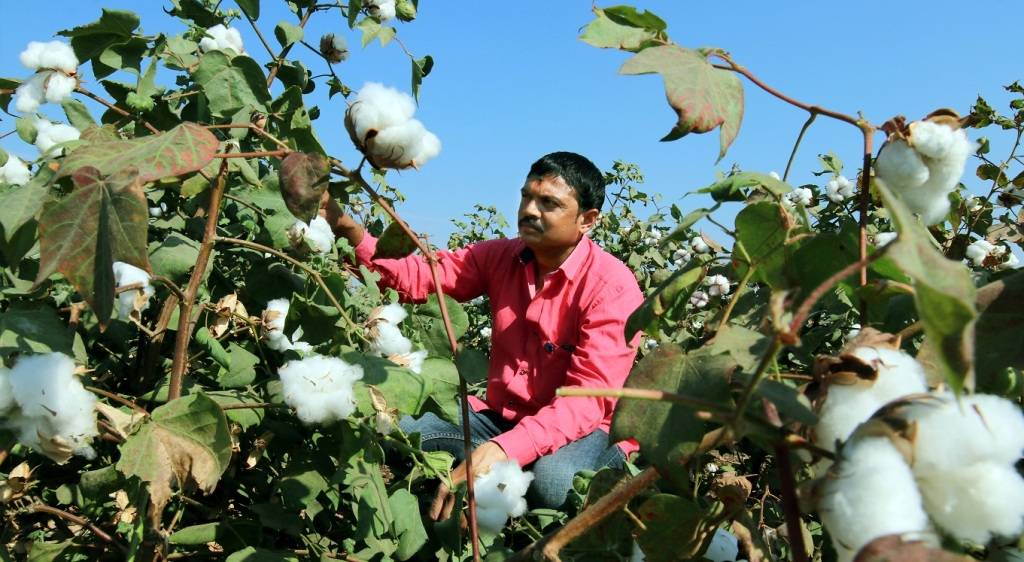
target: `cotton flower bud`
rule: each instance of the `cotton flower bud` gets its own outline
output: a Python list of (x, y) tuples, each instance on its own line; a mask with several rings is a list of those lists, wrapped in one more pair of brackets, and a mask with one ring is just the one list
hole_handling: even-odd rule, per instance
[(826, 185), (826, 196), (833, 202), (841, 202), (851, 197), (855, 194), (855, 186), (845, 177), (840, 175), (830, 180)]
[(209, 28), (204, 32), (205, 36), (199, 41), (199, 47), (203, 52), (207, 52), (215, 50), (231, 50), (238, 54), (245, 54), (243, 41), (239, 32), (235, 27), (227, 27), (222, 24), (218, 24)]
[(710, 248), (702, 236), (695, 236), (689, 241), (690, 246), (694, 252), (700, 254), (704, 254), (710, 252)]
[(320, 52), (328, 62), (334, 64), (342, 62), (348, 58), (349, 52), (347, 44), (344, 38), (333, 33), (329, 33), (322, 36), (320, 42)]
[(150, 282), (151, 278), (148, 272), (130, 264), (122, 262), (113, 262), (113, 272), (115, 284), (118, 289), (132, 285), (141, 284), (141, 288), (122, 291), (117, 294), (117, 305), (118, 317), (126, 321), (131, 317), (138, 318), (140, 313), (149, 307), (149, 301), (155, 291)]
[(527, 504), (524, 496), (534, 477), (533, 472), (523, 472), (516, 461), (509, 460), (493, 464), (487, 473), (476, 477), (474, 484), (476, 499), (477, 519), (481, 528), (493, 534), (499, 533), (504, 527), (509, 517), (519, 517), (527, 510)]
[(705, 283), (708, 287), (708, 294), (710, 297), (725, 296), (729, 294), (730, 290), (730, 282), (724, 275), (714, 275), (705, 279)]
[(403, 21), (411, 21), (415, 19), (417, 13), (415, 4), (409, 0), (397, 0), (396, 5), (396, 13), (398, 18)]
[(314, 355), (300, 360), (289, 361), (278, 370), (283, 385), (284, 399), (287, 404), (295, 409), (300, 420), (307, 424), (331, 422), (349, 417), (355, 410), (356, 405), (352, 385), (363, 377), (363, 368), (358, 365), (351, 365), (339, 358)]
[(813, 192), (807, 188), (798, 188), (790, 192), (786, 193), (783, 197), (782, 201), (785, 206), (792, 209), (798, 205), (806, 207), (809, 207), (813, 201)]
[(382, 22), (392, 19), (396, 16), (396, 4), (395, 0), (366, 0), (365, 5), (368, 14)]
[(709, 302), (709, 295), (705, 291), (697, 290), (690, 296), (689, 303), (693, 306), (697, 308), (703, 308), (707, 306)]
[(70, 45), (58, 40), (46, 42), (31, 41), (19, 57), (21, 63), (31, 70), (37, 70), (46, 69), (59, 70), (67, 74), (74, 74), (78, 68), (79, 62)]
[(354, 144), (376, 168), (402, 169), (420, 166), (440, 152), (441, 146), (440, 140), (417, 120), (412, 118), (416, 106), (411, 96), (377, 83), (367, 83), (358, 93), (355, 100), (346, 112), (345, 125)]
[(10, 155), (6, 163), (0, 167), (0, 183), (5, 183), (9, 185), (19, 186), (28, 183), (31, 179), (32, 175), (26, 163), (16, 156)]

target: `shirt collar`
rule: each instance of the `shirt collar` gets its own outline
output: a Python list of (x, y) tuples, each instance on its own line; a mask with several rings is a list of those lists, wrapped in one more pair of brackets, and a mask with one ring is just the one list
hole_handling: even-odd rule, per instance
[[(593, 248), (594, 242), (584, 235), (568, 257), (559, 267), (556, 271), (561, 271), (567, 279), (573, 280), (583, 268)], [(524, 265), (529, 263), (535, 259), (535, 253), (520, 240), (523, 249), (516, 254), (518, 260)]]

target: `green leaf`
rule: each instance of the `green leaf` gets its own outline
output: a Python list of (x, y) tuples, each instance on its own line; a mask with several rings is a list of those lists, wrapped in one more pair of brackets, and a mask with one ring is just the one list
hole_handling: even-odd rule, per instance
[(34, 118), (24, 116), (16, 119), (15, 122), (15, 129), (20, 139), (28, 144), (32, 144), (35, 142), (38, 132)]
[(1024, 370), (1024, 310), (1020, 305), (1024, 300), (1024, 271), (1019, 271), (982, 287), (977, 294), (980, 315), (977, 322), (975, 337), (975, 354), (977, 381), (977, 391), (1006, 394), (1008, 390), (1005, 383), (1005, 372), (1008, 367)]
[(104, 128), (91, 128), (82, 133), (82, 145), (65, 157), (58, 172), (58, 178), (71, 175), (80, 168), (88, 166), (97, 169), (102, 175), (113, 175), (129, 167), (137, 168), (139, 180), (144, 183), (171, 176), (179, 176), (202, 169), (215, 157), (220, 142), (208, 129), (194, 123), (184, 122), (169, 131), (154, 135), (128, 140), (111, 140)]
[(28, 183), (20, 187), (13, 187), (0, 193), (0, 226), (3, 230), (4, 236), (8, 241), (13, 240), (18, 231), (34, 220), (45, 202), (51, 197), (47, 187), (54, 174), (49, 168), (44, 166)]
[(155, 81), (157, 66), (157, 60), (154, 58), (151, 63), (145, 74), (140, 75), (135, 91), (129, 93), (126, 99), (126, 103), (130, 108), (140, 112), (151, 111), (155, 106), (155, 102), (153, 96), (160, 94), (164, 89), (156, 86)]
[[(612, 442), (634, 437), (639, 442), (642, 454), (652, 462), (675, 472), (698, 448), (699, 443), (709, 427), (706, 423), (696, 418), (694, 410), (676, 403), (631, 399), (619, 399), (613, 419), (611, 430)], [(702, 349), (689, 353), (676, 344), (663, 344), (636, 364), (624, 387), (664, 391), (724, 405), (730, 403), (729, 380), (737, 365), (731, 358)]]
[(40, 540), (36, 540), (31, 543), (30, 550), (26, 558), (27, 562), (88, 562), (95, 559), (94, 554), (89, 548), (77, 543), (72, 539), (59, 542), (47, 542)]
[(357, 459), (346, 468), (343, 484), (349, 487), (349, 491), (356, 500), (356, 520), (362, 536), (369, 536), (382, 537), (392, 529), (394, 517), (386, 487), (384, 483), (379, 465), (366, 462), (362, 459)]
[(639, 12), (635, 7), (625, 5), (609, 7), (604, 9), (604, 13), (613, 21), (619, 24), (634, 27), (663, 32), (668, 28), (666, 22), (652, 12), (646, 10)]
[(67, 98), (61, 104), (70, 124), (80, 131), (83, 131), (96, 124), (87, 107), (81, 102), (72, 98)]
[(417, 248), (416, 243), (409, 238), (398, 222), (391, 222), (386, 228), (380, 237), (374, 254), (373, 259), (379, 259), (402, 258), (412, 254)]
[(262, 548), (258, 548), (250, 546), (235, 552), (226, 558), (226, 562), (299, 562), (299, 558), (287, 552), (270, 550)]
[(735, 218), (736, 242), (732, 256), (733, 265), (737, 275), (743, 278), (749, 266), (756, 268), (751, 280), (764, 282), (774, 289), (786, 287), (784, 272), (787, 256), (796, 250), (796, 246), (786, 244), (790, 230), (793, 226), (792, 219), (780, 205), (767, 201), (761, 201), (747, 206)]
[(102, 326), (106, 324), (112, 312), (114, 296), (113, 261), (122, 261), (150, 271), (146, 249), (148, 212), (140, 181), (135, 169), (131, 168), (110, 177), (103, 177), (95, 167), (81, 167), (72, 175), (76, 187), (70, 194), (59, 200), (46, 203), (39, 219), (40, 245), (40, 266), (36, 281), (37, 285), (54, 273), (59, 271), (72, 283), (94, 311)]
[(226, 369), (231, 369), (231, 357), (220, 343), (210, 332), (207, 327), (203, 326), (198, 329), (194, 335), (195, 342), (201, 347), (222, 367)]
[(274, 30), (275, 36), (282, 47), (286, 47), (303, 39), (304, 33), (302, 28), (285, 21), (281, 21), (276, 26)]
[(395, 514), (394, 525), (394, 534), (399, 540), (399, 545), (393, 556), (399, 560), (407, 560), (420, 550), (427, 540), (427, 534), (420, 515), (417, 497), (405, 489), (398, 489), (390, 497), (391, 510)]
[(718, 204), (710, 208), (699, 208), (692, 211), (680, 219), (679, 222), (672, 232), (661, 241), (661, 246), (671, 241), (678, 241), (687, 240), (690, 228), (700, 220), (717, 210)]
[(707, 547), (718, 525), (718, 519), (691, 500), (670, 494), (655, 494), (637, 508), (636, 516), (644, 522), (647, 529), (635, 539), (649, 562), (675, 562), (681, 560), (699, 559), (701, 554)]
[(252, 383), (256, 377), (255, 367), (259, 362), (259, 357), (233, 342), (228, 344), (227, 351), (230, 358), (230, 368), (221, 368), (217, 376), (218, 382), (222, 388), (237, 388), (244, 387)]
[(389, 407), (396, 408), (402, 413), (412, 415), (418, 412), (431, 393), (431, 386), (423, 375), (414, 373), (406, 368), (398, 366), (384, 358), (366, 356), (356, 352), (348, 352), (341, 357), (348, 363), (361, 365), (364, 370), (363, 379), (354, 386), (359, 411), (368, 415), (374, 413), (367, 386), (372, 384), (385, 398)]
[(945, 258), (936, 247), (930, 233), (883, 183), (879, 182), (875, 185), (898, 233), (897, 239), (891, 243), (888, 256), (912, 278), (915, 291), (914, 300), (926, 338), (935, 350), (936, 369), (956, 393), (974, 388), (974, 332), (977, 313), (975, 309), (976, 288), (966, 265)]
[(431, 72), (434, 64), (433, 58), (429, 55), (419, 59), (412, 59), (412, 71), (411, 90), (414, 98), (418, 101), (419, 89), (423, 79)]
[(180, 529), (166, 538), (170, 544), (202, 546), (208, 543), (215, 542), (228, 550), (244, 549), (248, 544), (261, 542), (262, 532), (260, 525), (252, 521), (234, 518), (194, 525)]
[(265, 113), (271, 99), (266, 82), (266, 76), (256, 62), (247, 56), (239, 55), (232, 58), (220, 51), (210, 51), (202, 56), (198, 66), (193, 74), (193, 78), (205, 94), (210, 112), (217, 117), (229, 117), (241, 109), (248, 106)]
[(71, 44), (79, 60), (84, 62), (103, 52), (107, 47), (124, 41), (132, 37), (140, 21), (138, 16), (130, 11), (114, 10), (103, 8), (100, 19), (91, 23), (58, 32), (58, 35), (71, 38)]
[(697, 285), (704, 278), (705, 270), (702, 264), (695, 261), (689, 268), (677, 270), (666, 280), (649, 296), (644, 300), (643, 304), (630, 315), (625, 325), (625, 336), (627, 341), (631, 340), (638, 330), (642, 330), (652, 335), (657, 332), (660, 320), (668, 311), (686, 302)]
[(14, 90), (20, 85), (21, 81), (7, 78), (0, 78), (0, 91), (8, 91), (11, 93), (0, 93), (0, 110), (8, 113), (9, 104), (12, 99)]
[(608, 10), (603, 10), (594, 6), (593, 10), (596, 17), (584, 30), (579, 39), (597, 48), (614, 48), (634, 52), (638, 51), (651, 44), (658, 36), (657, 31), (648, 29), (640, 26), (625, 25), (616, 21), (609, 17)]
[(371, 18), (365, 18), (356, 25), (363, 33), (361, 41), (362, 47), (365, 47), (375, 39), (379, 40), (382, 47), (386, 46), (392, 39), (397, 31), (393, 28), (379, 23)]
[(79, 486), (83, 494), (91, 498), (101, 498), (106, 497), (123, 485), (123, 478), (113, 465), (109, 465), (98, 469), (86, 471), (82, 473), (79, 481)]
[(173, 483), (179, 488), (191, 481), (204, 493), (212, 492), (227, 467), (231, 457), (231, 440), (224, 412), (213, 400), (201, 393), (195, 393), (172, 401), (153, 410), (149, 419), (120, 447), (121, 455), (116, 467), (127, 476), (136, 476), (147, 484), (154, 510), (159, 514), (171, 496)]
[(283, 476), (277, 482), (277, 491), (284, 507), (292, 509), (303, 509), (315, 501), (318, 495), (330, 486), (328, 479), (324, 477), (318, 469), (310, 464), (301, 462), (290, 465)]
[(65, 321), (61, 319), (56, 310), (48, 306), (39, 304), (19, 303), (0, 313), (0, 358), (6, 359), (16, 352), (21, 354), (59, 352), (72, 356), (83, 362), (86, 358), (85, 349), (75, 349), (81, 346), (81, 342), (76, 342)]
[(738, 77), (730, 71), (715, 68), (702, 56), (696, 52), (673, 45), (646, 48), (641, 51), (623, 65), (619, 73), (633, 75), (637, 74), (660, 73), (664, 79), (669, 103), (678, 114), (679, 121), (662, 141), (676, 140), (690, 133), (705, 133), (721, 126), (719, 161), (738, 134), (743, 114), (743, 89)]
[(254, 21), (259, 19), (260, 11), (260, 0), (236, 0), (238, 5), (246, 16)]
[(716, 202), (736, 201), (743, 201), (748, 197), (744, 190), (748, 188), (766, 189), (770, 194), (781, 195), (792, 190), (789, 185), (767, 174), (756, 172), (739, 172), (730, 175), (706, 187), (697, 190), (697, 193), (709, 193)]
[[(489, 370), (489, 358), (484, 352), (477, 349), (467, 348), (461, 348), (461, 345), (455, 363), (457, 367), (458, 375), (465, 379), (468, 384), (474, 384), (486, 381)], [(457, 384), (457, 378), (455, 382)]]
[(801, 289), (805, 295), (818, 286), (832, 275), (849, 265), (859, 260), (859, 246), (856, 230), (845, 230), (839, 233), (824, 232), (816, 235), (800, 245), (786, 265), (792, 278), (799, 281)]
[(308, 223), (316, 217), (322, 196), (327, 187), (330, 174), (330, 162), (324, 155), (317, 153), (292, 152), (282, 160), (279, 175), (279, 182), (281, 194), (288, 209), (295, 217), (304, 222)]
[(174, 280), (183, 278), (195, 265), (198, 259), (200, 244), (193, 240), (177, 232), (171, 232), (155, 244), (149, 255), (150, 263), (154, 274), (164, 276)]
[(100, 79), (121, 70), (136, 74), (141, 74), (141, 68), (142, 60), (148, 51), (149, 45), (148, 41), (141, 37), (132, 37), (126, 41), (117, 43), (105, 48), (93, 61), (94, 74)]
[[(418, 307), (415, 312), (415, 317), (422, 325), (423, 344), (430, 356), (445, 357), (451, 357), (452, 352), (442, 318), (436, 294), (431, 294), (426, 303)], [(468, 328), (468, 316), (464, 308), (456, 301), (446, 294), (445, 299), (451, 323), (457, 340), (463, 336)]]
[(718, 331), (715, 336), (707, 345), (709, 351), (716, 354), (728, 354), (745, 373), (753, 373), (769, 344), (770, 338), (757, 331), (738, 325), (727, 325)]

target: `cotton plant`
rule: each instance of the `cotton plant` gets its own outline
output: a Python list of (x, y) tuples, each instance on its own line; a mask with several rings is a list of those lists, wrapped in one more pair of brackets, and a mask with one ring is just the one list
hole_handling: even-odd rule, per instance
[(342, 62), (347, 59), (349, 55), (349, 51), (347, 43), (343, 36), (327, 33), (321, 37), (319, 48), (320, 52), (329, 63), (336, 64)]
[(503, 529), (510, 517), (518, 517), (526, 513), (527, 505), (525, 495), (535, 475), (529, 471), (524, 472), (515, 460), (508, 460), (493, 464), (487, 473), (477, 476), (474, 481), (477, 521), (481, 528), (492, 534), (497, 534)]
[(371, 16), (383, 22), (395, 18), (396, 14), (396, 0), (367, 0), (364, 4), (367, 11)]
[(14, 432), (19, 442), (62, 464), (75, 454), (92, 460), (96, 455), (90, 443), (98, 434), (95, 396), (86, 390), (75, 373), (75, 363), (68, 355), (56, 353), (22, 356), (11, 369), (0, 367), (0, 426)]
[(835, 203), (840, 203), (854, 196), (856, 192), (856, 186), (847, 178), (841, 175), (838, 175), (826, 183), (826, 195), (829, 200)]
[(32, 175), (27, 164), (17, 156), (9, 155), (7, 161), (0, 168), (0, 183), (4, 183), (14, 186), (20, 186), (30, 182)]
[(140, 288), (122, 291), (117, 294), (117, 310), (119, 319), (127, 320), (133, 316), (137, 318), (139, 314), (149, 307), (149, 302), (155, 291), (150, 283), (151, 277), (149, 273), (142, 269), (124, 262), (114, 262), (113, 267), (114, 282), (117, 289), (137, 284), (141, 284)]
[(350, 364), (339, 358), (316, 355), (312, 355), (301, 359), (289, 361), (278, 369), (278, 374), (282, 382), (285, 403), (296, 410), (296, 414), (301, 421), (308, 424), (324, 424), (347, 418), (355, 411), (356, 405), (353, 384), (363, 378), (363, 369), (360, 365)]
[(680, 265), (687, 263), (693, 258), (693, 250), (689, 243), (684, 243), (681, 247), (677, 248), (673, 253), (672, 257), (675, 262)]
[(730, 293), (730, 281), (723, 275), (717, 274), (705, 278), (705, 283), (708, 287), (707, 294), (710, 297), (724, 297)]
[(1006, 246), (994, 244), (984, 239), (980, 239), (973, 242), (967, 247), (965, 252), (966, 258), (974, 267), (993, 267), (997, 270), (1012, 269), (1019, 266), (1019, 259)]
[(301, 247), (318, 254), (327, 254), (333, 249), (336, 238), (329, 224), (324, 217), (318, 216), (308, 223), (298, 219), (288, 231), (288, 236), (293, 246)]
[(302, 354), (308, 354), (312, 352), (312, 346), (308, 343), (301, 340), (303, 333), (301, 327), (297, 328), (290, 337), (284, 331), (287, 317), (290, 307), (290, 300), (283, 298), (269, 300), (262, 315), (263, 339), (271, 350), (282, 352), (293, 351)]
[(656, 228), (652, 228), (643, 238), (643, 244), (647, 246), (654, 246), (658, 245), (663, 235), (663, 234), (660, 230)]
[(783, 195), (782, 200), (783, 205), (790, 209), (794, 209), (799, 206), (807, 207), (811, 207), (814, 200), (813, 192), (808, 188), (797, 188)]
[(355, 100), (346, 111), (345, 124), (352, 141), (374, 167), (399, 169), (418, 168), (432, 158), (438, 155), (441, 149), (441, 143), (437, 136), (425, 129), (422, 123), (412, 117), (415, 111), (415, 102), (409, 95), (378, 83), (369, 82), (357, 94)]
[(699, 235), (694, 237), (689, 241), (689, 245), (693, 252), (699, 254), (706, 254), (711, 251), (710, 247), (702, 236)]
[(369, 341), (368, 354), (387, 358), (396, 364), (407, 367), (415, 373), (420, 373), (428, 352), (424, 350), (418, 350), (414, 351), (412, 342), (402, 334), (398, 326), (407, 318), (408, 312), (399, 304), (394, 303), (374, 309), (366, 323)]
[[(51, 149), (64, 143), (80, 139), (80, 134), (79, 130), (70, 125), (52, 122), (47, 119), (41, 117), (37, 117), (34, 122), (36, 131), (36, 135), (34, 143), (42, 155), (50, 155)], [(52, 154), (58, 156), (64, 153), (64, 149), (62, 148)]]
[(34, 113), (43, 103), (60, 103), (69, 97), (77, 86), (77, 69), (79, 62), (72, 48), (62, 41), (55, 40), (47, 42), (31, 41), (19, 57), (21, 63), (35, 73), (24, 81), (15, 91), (15, 110), (24, 113)]
[(708, 293), (702, 290), (695, 290), (691, 295), (689, 301), (690, 305), (696, 308), (703, 308), (707, 306), (710, 301), (710, 297)]
[(244, 45), (239, 31), (235, 28), (221, 24), (217, 24), (209, 28), (204, 31), (205, 36), (199, 41), (199, 47), (203, 52), (207, 52), (217, 50), (223, 51), (230, 50), (238, 54), (245, 54)]
[(905, 125), (900, 121), (891, 121), (886, 129), (889, 134), (887, 141), (880, 151), (874, 165), (876, 176), (898, 195), (910, 210), (918, 214), (926, 225), (933, 225), (942, 222), (950, 210), (949, 193), (955, 190), (963, 173), (967, 158), (974, 149), (975, 145), (960, 127), (958, 116), (947, 110), (930, 115), (927, 119)]

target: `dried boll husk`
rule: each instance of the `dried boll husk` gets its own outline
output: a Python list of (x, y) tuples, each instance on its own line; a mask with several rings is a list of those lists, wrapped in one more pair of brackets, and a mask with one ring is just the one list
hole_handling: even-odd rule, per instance
[(282, 160), (279, 176), (281, 193), (287, 208), (298, 219), (308, 224), (317, 216), (321, 199), (328, 186), (328, 182), (330, 174), (330, 160), (323, 155), (318, 153), (291, 152)]
[(327, 33), (321, 37), (319, 46), (320, 52), (329, 63), (336, 64), (344, 61), (349, 57), (349, 52), (346, 44), (343, 38), (332, 33)]

